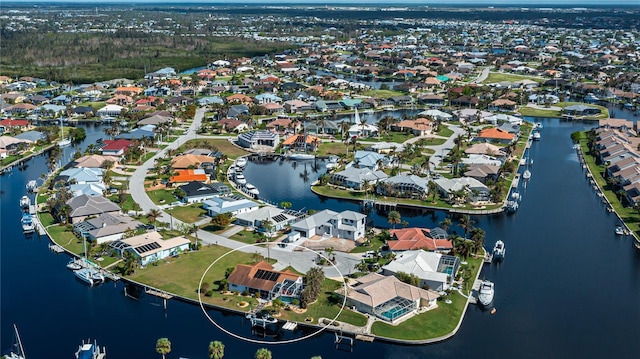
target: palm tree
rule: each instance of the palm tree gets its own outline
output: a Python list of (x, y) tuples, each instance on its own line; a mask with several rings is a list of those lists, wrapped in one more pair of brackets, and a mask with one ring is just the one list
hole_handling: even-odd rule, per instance
[(474, 228), (472, 224), (476, 222), (472, 219), (471, 220), (469, 215), (464, 215), (458, 219), (458, 224), (464, 231), (464, 237), (466, 238), (469, 231), (470, 231)]
[(59, 208), (58, 213), (63, 225), (64, 225), (68, 224), (69, 220), (69, 216), (72, 209), (69, 205), (65, 203)]
[(437, 193), (437, 184), (433, 181), (430, 180), (428, 183), (428, 190), (430, 194), (431, 192), (432, 198), (432, 202), (434, 203), (437, 201), (435, 200)]
[(452, 224), (452, 222), (450, 218), (447, 217), (443, 219), (439, 224), (442, 229), (446, 231), (448, 227)]
[(255, 359), (272, 359), (272, 352), (265, 348), (261, 348), (257, 350), (255, 354)]
[(147, 214), (147, 218), (156, 228), (156, 222), (157, 218), (162, 216), (162, 212), (160, 210), (156, 209), (151, 209)]
[(225, 347), (223, 343), (219, 341), (211, 341), (208, 348), (209, 354), (209, 358), (212, 359), (222, 359), (224, 356), (224, 349)]
[(476, 254), (480, 249), (484, 247), (485, 233), (484, 229), (478, 228), (473, 228), (471, 231), (471, 239), (473, 242), (473, 249)]
[(123, 262), (122, 271), (124, 275), (129, 275), (134, 273), (137, 268), (139, 263), (139, 260), (131, 251), (125, 250), (123, 256), (124, 261)]
[(389, 212), (388, 215), (387, 219), (388, 223), (392, 224), (392, 226), (395, 230), (396, 223), (397, 224), (401, 223), (401, 216), (399, 212), (394, 210)]
[(171, 343), (168, 338), (160, 338), (157, 340), (156, 347), (156, 352), (162, 355), (163, 359), (165, 358), (165, 355), (171, 352)]
[(343, 120), (340, 124), (341, 133), (342, 137), (342, 140), (345, 141), (345, 134), (348, 134), (348, 131), (350, 127), (350, 125), (348, 122), (344, 121)]

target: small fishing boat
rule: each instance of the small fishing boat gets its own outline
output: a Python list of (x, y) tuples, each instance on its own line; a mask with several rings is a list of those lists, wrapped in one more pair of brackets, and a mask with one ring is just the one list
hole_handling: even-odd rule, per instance
[(34, 192), (37, 187), (37, 181), (35, 180), (31, 180), (26, 184), (26, 188), (28, 192)]
[(514, 213), (517, 211), (519, 204), (518, 205), (517, 201), (507, 201), (506, 208), (506, 212), (510, 214), (510, 213)]
[(532, 134), (532, 136), (533, 140), (537, 141), (541, 139), (541, 135), (539, 131), (534, 131)]
[(236, 166), (241, 168), (246, 166), (247, 162), (247, 158), (245, 157), (241, 157), (239, 158), (238, 158), (235, 164)]
[(102, 346), (102, 351), (95, 340), (92, 344), (90, 340), (86, 343), (83, 341), (75, 354), (76, 359), (102, 359), (106, 358), (106, 348)]
[(600, 101), (600, 99), (592, 93), (588, 93), (585, 97), (584, 101), (588, 103), (591, 102), (591, 103)]
[(614, 230), (615, 234), (618, 235), (622, 235), (624, 234), (624, 230), (622, 226), (621, 225), (617, 225)]
[(499, 240), (495, 243), (493, 250), (493, 259), (500, 260), (504, 258), (506, 251), (506, 249), (503, 241)]
[(246, 318), (250, 320), (252, 324), (252, 326), (264, 326), (278, 323), (277, 319), (272, 317), (268, 312), (264, 312), (254, 313), (250, 313), (246, 315)]
[(19, 202), (21, 210), (22, 209), (29, 209), (31, 202), (28, 196), (24, 195), (26, 196), (22, 196)]
[(35, 225), (33, 222), (31, 215), (27, 213), (24, 213), (21, 219), (21, 223), (22, 227), (24, 233), (33, 233), (35, 230)]
[(486, 280), (481, 283), (480, 288), (478, 292), (478, 300), (480, 304), (484, 306), (488, 306), (492, 303), (494, 296), (494, 283), (487, 280)]
[(257, 196), (259, 195), (259, 191), (255, 186), (250, 183), (246, 183), (245, 186), (244, 186), (247, 192), (247, 193)]

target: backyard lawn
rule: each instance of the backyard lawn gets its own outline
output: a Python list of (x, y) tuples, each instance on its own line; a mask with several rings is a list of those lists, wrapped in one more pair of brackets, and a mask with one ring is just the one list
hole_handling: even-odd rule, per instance
[(210, 146), (214, 146), (221, 152), (225, 154), (228, 158), (233, 159), (250, 153), (240, 148), (235, 146), (226, 139), (225, 138), (215, 139), (208, 138), (206, 139), (196, 139), (188, 141), (186, 144), (182, 144), (179, 148), (178, 152), (181, 152), (188, 148), (205, 147)]
[(346, 154), (346, 145), (342, 142), (322, 142), (318, 147), (316, 154), (319, 156), (324, 156), (335, 155)]
[(243, 230), (239, 232), (234, 234), (229, 238), (246, 244), (253, 244), (258, 243), (259, 240), (262, 240), (263, 236), (261, 233), (259, 233), (252, 231)]

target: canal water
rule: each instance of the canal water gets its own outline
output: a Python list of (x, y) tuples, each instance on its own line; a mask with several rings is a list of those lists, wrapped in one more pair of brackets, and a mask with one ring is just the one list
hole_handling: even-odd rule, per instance
[[(636, 358), (640, 347), (640, 252), (633, 248), (632, 239), (614, 235), (613, 229), (618, 222), (614, 214), (608, 213), (587, 182), (569, 138), (571, 132), (588, 128), (593, 125), (551, 119), (535, 120), (544, 124), (541, 141), (533, 143), (529, 154), (534, 161), (531, 180), (519, 190), (523, 198), (515, 215), (474, 216), (475, 224), (487, 232), (486, 247), (490, 249), (498, 238), (506, 242), (506, 259), (499, 265), (485, 265), (481, 276), (496, 282), (495, 315), (470, 306), (457, 336), (435, 345), (413, 346), (357, 342), (352, 352), (334, 349), (332, 334), (323, 334), (296, 344), (269, 346), (274, 358), (309, 358), (317, 354), (327, 358), (460, 358), (464, 357), (519, 358), (605, 357)], [(256, 350), (264, 345), (245, 343), (220, 332), (205, 317), (198, 306), (171, 300), (165, 313), (159, 299), (144, 295), (138, 300), (124, 297), (122, 283), (109, 283), (92, 289), (79, 282), (65, 267), (68, 257), (49, 252), (47, 238), (26, 237), (20, 232), (18, 203), (28, 180), (38, 178), (45, 169), (45, 156), (29, 161), (27, 168), (0, 177), (0, 271), (1, 349), (9, 348), (12, 337), (12, 324), (17, 323), (28, 358), (58, 358), (71, 357), (83, 339), (91, 338), (106, 346), (109, 358), (156, 357), (155, 342), (160, 337), (168, 337), (173, 345), (168, 358), (206, 358), (208, 341), (219, 340), (226, 345), (225, 358), (252, 358)], [(248, 181), (256, 185), (263, 196), (274, 202), (290, 201), (295, 209), (359, 209), (358, 203), (322, 198), (310, 193), (307, 186), (323, 171), (311, 169), (313, 162), (283, 162), (248, 163), (245, 172)], [(402, 211), (402, 218), (412, 226), (435, 227), (446, 215), (442, 212), (413, 213)], [(230, 330), (245, 336), (251, 336), (247, 321), (241, 317), (212, 311), (213, 318)], [(104, 136), (100, 127), (89, 127), (84, 146)], [(376, 226), (387, 227), (386, 214), (375, 212), (370, 214)], [(68, 157), (75, 150), (66, 149)]]

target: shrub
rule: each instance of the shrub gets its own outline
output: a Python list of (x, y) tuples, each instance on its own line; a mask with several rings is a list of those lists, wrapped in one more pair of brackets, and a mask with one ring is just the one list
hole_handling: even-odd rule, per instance
[(208, 290), (205, 294), (206, 297), (211, 297), (213, 295), (213, 291), (212, 290)]

